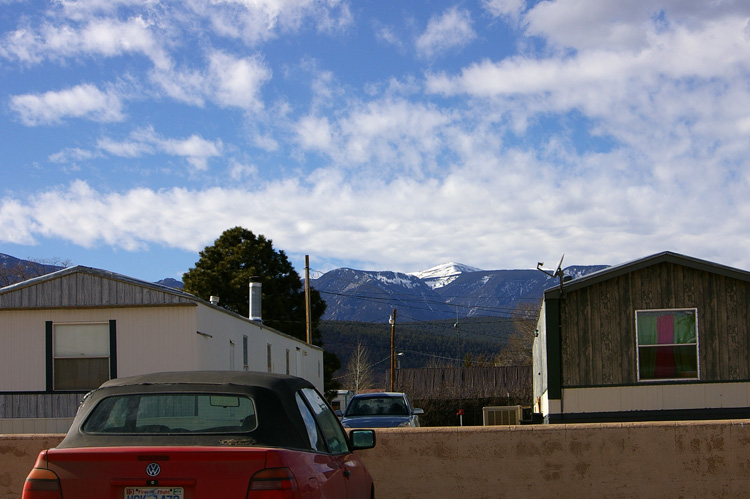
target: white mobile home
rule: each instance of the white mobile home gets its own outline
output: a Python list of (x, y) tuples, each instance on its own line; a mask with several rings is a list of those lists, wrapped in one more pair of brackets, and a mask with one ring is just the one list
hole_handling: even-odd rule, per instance
[(159, 371), (202, 370), (245, 370), (292, 374), (310, 380), (319, 390), (323, 390), (323, 349), (264, 326), (258, 321), (243, 317), (180, 290), (146, 282), (102, 270), (76, 266), (0, 289), (0, 433), (22, 432), (41, 431), (38, 421), (72, 418), (79, 401), (85, 393), (107, 379)]

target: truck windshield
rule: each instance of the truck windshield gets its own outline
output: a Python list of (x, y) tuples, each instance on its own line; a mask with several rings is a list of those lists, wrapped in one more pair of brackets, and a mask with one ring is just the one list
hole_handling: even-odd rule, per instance
[(154, 434), (185, 433), (200, 434), (223, 433), (241, 433), (253, 431), (258, 427), (254, 401), (244, 395), (223, 394), (218, 395), (191, 393), (160, 393), (113, 396), (103, 399), (93, 410), (82, 426), (82, 431), (86, 433), (131, 434)]

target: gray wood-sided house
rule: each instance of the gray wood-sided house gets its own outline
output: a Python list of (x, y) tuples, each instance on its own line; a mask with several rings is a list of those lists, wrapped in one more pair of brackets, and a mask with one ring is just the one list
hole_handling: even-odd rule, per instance
[(719, 419), (750, 416), (750, 272), (670, 252), (665, 252), (609, 268), (546, 290), (533, 348), (534, 366), (533, 378), (534, 410), (543, 414), (547, 422), (636, 421), (678, 419)]
[(83, 395), (107, 379), (163, 371), (218, 370), (246, 370), (293, 374), (310, 380), (319, 390), (323, 390), (323, 349), (266, 327), (259, 321), (243, 317), (180, 290), (142, 281), (99, 269), (76, 266), (0, 289), (0, 433), (64, 431)]

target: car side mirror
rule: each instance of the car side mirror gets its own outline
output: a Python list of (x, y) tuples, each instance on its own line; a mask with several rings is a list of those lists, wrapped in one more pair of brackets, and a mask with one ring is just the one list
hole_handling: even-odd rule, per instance
[(412, 414), (415, 415), (424, 415), (424, 410), (420, 408), (414, 408)]
[(375, 431), (371, 429), (354, 429), (350, 431), (349, 435), (353, 450), (360, 450), (373, 448), (376, 442)]
[(335, 415), (340, 418), (343, 417), (343, 412), (339, 409), (334, 411)]

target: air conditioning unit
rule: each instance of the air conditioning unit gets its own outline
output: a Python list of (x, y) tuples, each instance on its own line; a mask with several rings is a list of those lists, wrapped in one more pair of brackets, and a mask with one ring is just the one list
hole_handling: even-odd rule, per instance
[(504, 425), (517, 425), (521, 424), (522, 414), (522, 409), (520, 405), (514, 406), (501, 406), (483, 407), (483, 426)]

